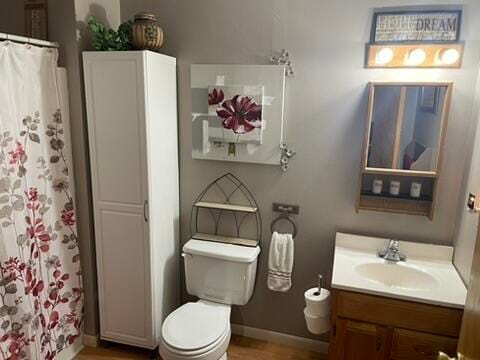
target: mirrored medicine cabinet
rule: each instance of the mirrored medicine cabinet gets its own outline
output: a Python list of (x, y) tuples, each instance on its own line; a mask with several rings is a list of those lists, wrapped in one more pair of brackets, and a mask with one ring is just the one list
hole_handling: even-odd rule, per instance
[(433, 219), (437, 186), (437, 181), (440, 176), (443, 148), (452, 89), (452, 82), (420, 83), (396, 83), (374, 82), (369, 84), (369, 94), (368, 111), (360, 181), (357, 203), (357, 210), (371, 210), (427, 216)]

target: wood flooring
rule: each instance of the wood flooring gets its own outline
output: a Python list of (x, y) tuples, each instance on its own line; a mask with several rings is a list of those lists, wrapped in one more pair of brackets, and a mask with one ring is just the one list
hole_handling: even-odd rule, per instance
[[(232, 337), (228, 351), (228, 360), (301, 360), (324, 360), (327, 358), (317, 353), (267, 342), (239, 336), (232, 335)], [(98, 348), (85, 347), (82, 351), (74, 360), (130, 360), (149, 359), (150, 352), (140, 349), (108, 343), (104, 343)]]

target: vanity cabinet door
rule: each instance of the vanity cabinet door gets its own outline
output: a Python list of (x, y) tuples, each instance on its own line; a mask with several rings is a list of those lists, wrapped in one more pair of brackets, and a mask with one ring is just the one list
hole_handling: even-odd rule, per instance
[(436, 360), (439, 350), (452, 356), (456, 355), (457, 343), (457, 339), (448, 337), (398, 329), (394, 329), (391, 356), (391, 360)]
[(336, 327), (336, 353), (335, 360), (382, 360), (386, 359), (387, 335), (388, 331), (386, 327), (337, 318)]

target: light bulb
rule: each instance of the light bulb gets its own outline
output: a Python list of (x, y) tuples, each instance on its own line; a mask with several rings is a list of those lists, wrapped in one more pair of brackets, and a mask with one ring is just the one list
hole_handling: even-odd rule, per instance
[(417, 48), (409, 52), (408, 56), (406, 61), (407, 65), (413, 66), (417, 66), (423, 64), (426, 58), (426, 54), (424, 50), (422, 49)]
[(375, 59), (375, 63), (378, 65), (385, 65), (391, 62), (394, 56), (394, 53), (392, 49), (387, 47), (388, 48), (382, 48), (376, 55)]
[(442, 64), (448, 65), (452, 65), (456, 63), (459, 59), (460, 55), (458, 51), (458, 50), (451, 48), (449, 49), (443, 49), (439, 54), (439, 59)]

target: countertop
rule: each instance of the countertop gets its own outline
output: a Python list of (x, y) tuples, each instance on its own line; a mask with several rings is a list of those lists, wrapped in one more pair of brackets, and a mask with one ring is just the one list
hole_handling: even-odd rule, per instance
[[(407, 262), (391, 263), (376, 256), (377, 252), (387, 248), (389, 239), (356, 235), (341, 233), (337, 233), (336, 238), (332, 282), (333, 288), (429, 304), (462, 309), (465, 305), (467, 290), (452, 262), (454, 247), (399, 241), (399, 251), (407, 256)], [(377, 276), (393, 276), (394, 280), (391, 285), (386, 281), (374, 280), (362, 274), (361, 268), (366, 269), (365, 265), (374, 263), (373, 267), (384, 273)], [(406, 285), (397, 286), (399, 282)], [(403, 270), (399, 267), (409, 268)]]

